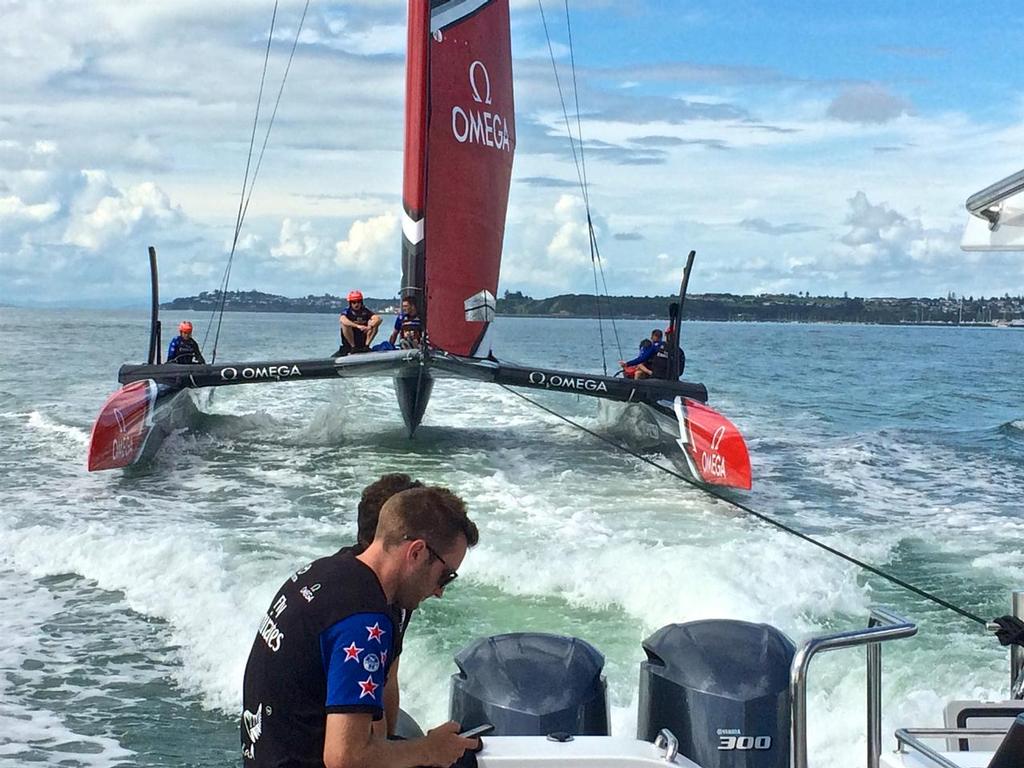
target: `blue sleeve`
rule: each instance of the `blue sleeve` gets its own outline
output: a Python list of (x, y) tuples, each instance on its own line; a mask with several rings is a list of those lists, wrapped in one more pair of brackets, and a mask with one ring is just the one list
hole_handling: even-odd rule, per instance
[(658, 349), (657, 345), (652, 345), (640, 353), (636, 358), (626, 363), (627, 365), (632, 366), (645, 363), (655, 355)]
[(401, 330), (403, 320), (403, 316), (400, 312), (396, 318), (394, 326), (394, 330), (399, 331)]
[(169, 346), (166, 359), (167, 362), (172, 362), (177, 355), (180, 337), (174, 337)]
[(328, 712), (369, 712), (378, 717), (383, 710), (383, 691), (392, 658), (391, 650), (394, 639), (394, 629), (391, 618), (385, 613), (362, 613), (348, 616), (320, 633), (320, 645), (326, 680), (326, 694), (325, 707)]

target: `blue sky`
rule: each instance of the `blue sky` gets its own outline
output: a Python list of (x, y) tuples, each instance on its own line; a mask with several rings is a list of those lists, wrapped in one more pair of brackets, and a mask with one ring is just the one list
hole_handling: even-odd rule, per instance
[[(1024, 292), (1024, 254), (965, 254), (959, 250), (966, 196), (1024, 166), (1024, 82), (1015, 55), (1024, 36), (1024, 14), (987, 13), (968, 3), (692, 2), (575, 0), (570, 3), (591, 200), (611, 293), (672, 293), (685, 252), (699, 251), (691, 290), (868, 295), (1016, 294)], [(146, 245), (158, 246), (165, 298), (217, 288), (225, 263), (242, 176), (272, 2), (196, 0), (139, 3), (7, 1), (0, 44), (0, 302), (119, 306), (147, 301)], [(313, 1), (236, 256), (231, 287), (295, 295), (345, 292), (353, 286), (382, 297), (398, 288), (405, 5), (401, 0)], [(583, 207), (564, 130), (536, 0), (512, 0), (517, 107), (517, 150), (500, 287), (541, 296), (592, 289)], [(303, 2), (282, 1), (269, 81), (275, 91)], [(563, 0), (543, 0), (564, 85), (570, 79)]]

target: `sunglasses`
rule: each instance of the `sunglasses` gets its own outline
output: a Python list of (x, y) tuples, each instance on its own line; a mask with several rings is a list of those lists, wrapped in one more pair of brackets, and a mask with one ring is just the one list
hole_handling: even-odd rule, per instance
[[(437, 559), (444, 567), (446, 571), (442, 573), (438, 580), (438, 588), (443, 588), (452, 583), (458, 576), (458, 572), (450, 568), (442, 556), (428, 543), (424, 539), (424, 543), (430, 555)], [(417, 539), (407, 538), (410, 541), (414, 541)]]

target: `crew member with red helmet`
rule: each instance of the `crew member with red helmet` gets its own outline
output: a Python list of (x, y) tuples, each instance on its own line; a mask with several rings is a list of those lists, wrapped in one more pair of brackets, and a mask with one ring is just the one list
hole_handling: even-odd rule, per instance
[(382, 319), (371, 310), (364, 305), (362, 293), (358, 290), (352, 290), (347, 297), (349, 306), (340, 316), (340, 327), (342, 339), (341, 347), (338, 351), (337, 356), (346, 355), (352, 352), (368, 352), (373, 339), (376, 335)]
[(205, 364), (206, 362), (201, 352), (199, 344), (192, 336), (193, 327), (191, 322), (185, 320), (179, 324), (179, 335), (172, 340), (168, 349), (167, 358), (167, 363), (192, 364)]

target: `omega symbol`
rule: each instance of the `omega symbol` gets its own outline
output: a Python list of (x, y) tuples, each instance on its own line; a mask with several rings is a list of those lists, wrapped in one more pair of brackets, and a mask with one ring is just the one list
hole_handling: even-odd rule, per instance
[[(470, 83), (473, 93), (473, 97), (476, 102), (491, 105), (492, 101), (491, 96), (491, 86), (489, 74), (484, 64), (481, 61), (477, 60), (470, 65), (469, 72)], [(482, 82), (478, 82), (478, 73), (482, 73)], [(481, 96), (480, 84), (483, 84), (483, 99)]]

